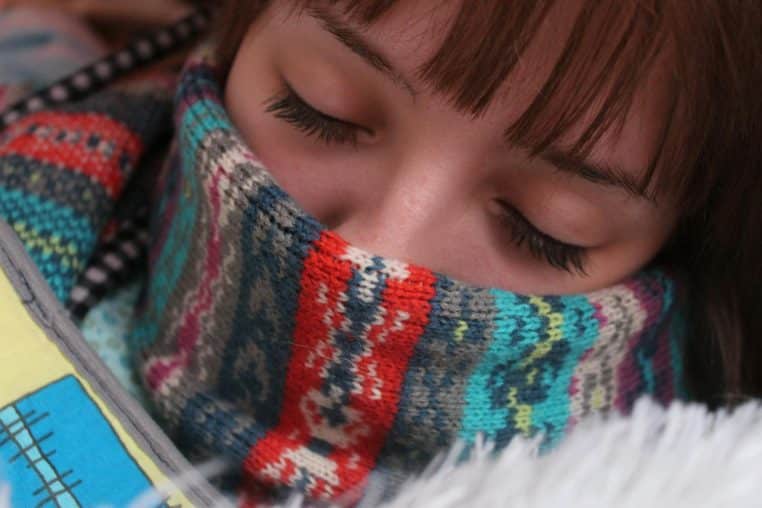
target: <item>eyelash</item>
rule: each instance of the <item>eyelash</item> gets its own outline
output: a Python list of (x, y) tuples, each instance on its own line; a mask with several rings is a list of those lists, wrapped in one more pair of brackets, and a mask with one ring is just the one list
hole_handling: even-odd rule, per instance
[(499, 219), (510, 233), (512, 242), (519, 247), (525, 246), (535, 258), (544, 260), (552, 266), (560, 270), (581, 275), (587, 275), (585, 268), (587, 250), (583, 247), (568, 244), (555, 239), (539, 230), (517, 210), (510, 205), (501, 201), (501, 211)]
[[(358, 133), (362, 131), (371, 132), (361, 126), (326, 115), (308, 104), (286, 83), (285, 92), (267, 101), (266, 111), (291, 124), (308, 136), (316, 136), (318, 140), (328, 145), (334, 144), (348, 144), (356, 148), (358, 142)], [(585, 268), (586, 249), (561, 242), (540, 231), (517, 210), (505, 202), (500, 202), (501, 207), (500, 220), (505, 229), (510, 232), (512, 242), (519, 247), (525, 246), (534, 257), (545, 261), (555, 268), (571, 273), (586, 275)]]
[(305, 102), (289, 85), (285, 83), (285, 91), (279, 95), (269, 100), (266, 111), (291, 124), (308, 136), (315, 136), (322, 142), (326, 144), (348, 144), (356, 148), (358, 141), (358, 134), (362, 131), (372, 133), (367, 129), (343, 120), (336, 119), (319, 111)]

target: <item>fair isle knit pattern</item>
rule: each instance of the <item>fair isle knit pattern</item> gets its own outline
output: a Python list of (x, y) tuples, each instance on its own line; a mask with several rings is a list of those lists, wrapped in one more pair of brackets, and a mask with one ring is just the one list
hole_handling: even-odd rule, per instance
[(113, 91), (101, 94), (76, 104), (49, 111), (42, 111), (25, 116), (0, 133), (0, 217), (14, 229), (58, 298), (64, 303), (73, 285), (85, 267), (96, 245), (100, 233), (107, 222), (124, 186), (143, 154), (161, 135), (169, 130), (167, 123), (171, 112), (166, 90), (141, 89), (133, 91)]
[(306, 213), (280, 188), (240, 138), (225, 113), (211, 58), (204, 53), (183, 72), (175, 105), (177, 135), (173, 153), (160, 182), (153, 211), (149, 283), (130, 342), (146, 388), (165, 429), (189, 452), (224, 457), (241, 465), (241, 488), (253, 503), (262, 496), (293, 488), (315, 499), (358, 499), (371, 477), (382, 477), (391, 488), (459, 438), (472, 443), (479, 433), (503, 447), (516, 435), (544, 434), (546, 446), (554, 446), (577, 420), (599, 410), (628, 412), (636, 398), (646, 393), (665, 403), (682, 393), (680, 360), (681, 322), (676, 312), (674, 283), (659, 270), (645, 271), (613, 287), (585, 295), (525, 296), (502, 290), (474, 287), (426, 269), (358, 250)]

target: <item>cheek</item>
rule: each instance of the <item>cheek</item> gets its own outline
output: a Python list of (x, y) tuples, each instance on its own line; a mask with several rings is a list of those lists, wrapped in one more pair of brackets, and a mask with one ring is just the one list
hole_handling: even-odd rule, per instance
[(643, 213), (637, 217), (633, 217), (632, 225), (622, 232), (618, 238), (614, 239), (606, 246), (597, 250), (591, 258), (592, 276), (585, 282), (572, 289), (588, 291), (609, 286), (649, 264), (664, 246), (674, 230), (677, 214), (675, 209), (664, 207), (657, 212), (653, 210)]

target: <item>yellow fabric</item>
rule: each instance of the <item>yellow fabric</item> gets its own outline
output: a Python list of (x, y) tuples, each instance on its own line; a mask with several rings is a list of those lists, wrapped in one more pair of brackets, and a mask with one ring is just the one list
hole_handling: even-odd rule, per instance
[[(170, 482), (154, 463), (141, 449), (96, 393), (92, 386), (81, 376), (58, 348), (37, 325), (27, 311), (4, 272), (0, 268), (0, 407), (10, 404), (23, 396), (67, 375), (75, 375), (86, 389), (90, 397), (106, 417), (127, 451), (156, 486), (165, 487)], [(175, 493), (168, 499), (171, 506), (193, 506), (181, 493)]]

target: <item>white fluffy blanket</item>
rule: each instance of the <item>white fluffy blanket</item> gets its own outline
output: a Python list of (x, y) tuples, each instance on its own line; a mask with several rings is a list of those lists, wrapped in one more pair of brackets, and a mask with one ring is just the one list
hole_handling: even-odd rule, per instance
[(494, 459), (484, 454), (454, 468), (451, 457), (405, 487), (399, 498), (384, 506), (391, 508), (414, 507), (509, 507), (514, 508), (601, 507), (692, 507), (762, 507), (762, 405), (757, 402), (748, 403), (731, 412), (709, 413), (703, 406), (675, 403), (666, 410), (647, 399), (639, 401), (630, 417), (597, 418), (583, 422), (551, 453), (540, 456), (537, 452), (537, 441), (516, 439)]
[[(583, 422), (552, 452), (539, 455), (537, 440), (517, 439), (497, 455), (489, 453), (489, 446), (480, 446), (469, 461), (454, 465), (460, 448), (455, 447), (449, 455), (438, 460), (419, 478), (410, 480), (396, 499), (382, 504), (383, 508), (434, 508), (489, 507), (533, 508), (584, 507), (608, 508), (703, 507), (762, 507), (762, 403), (750, 402), (729, 413), (725, 411), (710, 413), (702, 406), (676, 403), (666, 409), (644, 398), (637, 404), (629, 417), (594, 418)], [(135, 503), (136, 507), (153, 506), (157, 498), (151, 494)], [(0, 508), (8, 507), (8, 490), (0, 485)], [(378, 506), (378, 499), (371, 494), (361, 507)], [(295, 499), (286, 506), (290, 508), (301, 506), (301, 500)]]

